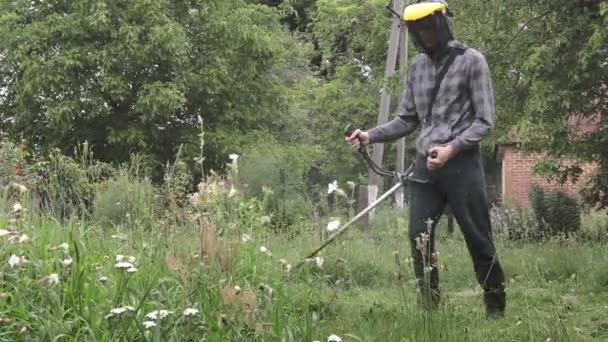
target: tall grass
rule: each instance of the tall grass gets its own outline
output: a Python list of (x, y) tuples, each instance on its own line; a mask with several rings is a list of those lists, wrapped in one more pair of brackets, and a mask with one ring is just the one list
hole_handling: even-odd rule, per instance
[[(110, 178), (92, 182), (92, 204), (82, 215), (71, 215), (39, 205), (33, 190), (0, 195), (0, 341), (324, 341), (334, 333), (346, 341), (565, 341), (607, 340), (608, 320), (605, 315), (608, 296), (608, 254), (603, 243), (584, 236), (596, 236), (604, 218), (583, 219), (583, 238), (545, 241), (512, 240), (508, 234), (497, 234), (497, 249), (508, 279), (507, 316), (501, 320), (485, 320), (481, 291), (476, 282), (470, 259), (460, 232), (449, 238), (441, 221), (436, 244), (443, 299), (443, 304), (429, 313), (417, 308), (414, 277), (411, 265), (405, 213), (385, 205), (378, 209), (375, 229), (349, 231), (303, 267), (288, 273), (288, 269), (321, 242), (318, 223), (300, 221), (296, 234), (271, 228), (266, 217), (273, 215), (261, 198), (248, 198), (240, 191), (234, 195), (231, 182), (219, 177), (207, 177), (195, 195), (180, 193), (181, 203), (172, 203), (163, 196), (176, 194), (150, 184), (134, 165), (113, 171)], [(520, 219), (498, 222), (505, 232)], [(158, 310), (169, 310), (161, 320)], [(22, 209), (15, 210), (17, 200)]]

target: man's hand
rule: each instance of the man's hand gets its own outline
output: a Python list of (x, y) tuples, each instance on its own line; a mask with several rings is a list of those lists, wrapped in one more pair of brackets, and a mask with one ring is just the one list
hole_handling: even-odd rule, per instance
[(366, 132), (359, 129), (357, 129), (349, 136), (345, 138), (348, 143), (355, 149), (359, 149), (360, 147), (364, 147), (368, 145), (369, 143), (369, 134)]
[(437, 170), (443, 167), (447, 161), (453, 157), (455, 152), (452, 145), (447, 145), (445, 146), (437, 146), (432, 148), (428, 151), (427, 162), (427, 168), (431, 171)]

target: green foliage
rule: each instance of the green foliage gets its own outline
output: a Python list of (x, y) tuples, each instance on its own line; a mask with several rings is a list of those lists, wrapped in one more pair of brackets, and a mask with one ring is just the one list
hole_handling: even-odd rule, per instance
[(517, 241), (520, 240), (536, 240), (539, 236), (539, 225), (533, 211), (516, 207), (512, 208), (500, 206), (492, 206), (490, 211), (493, 233), (496, 236), (505, 239)]
[[(450, 1), (456, 12), (456, 27), (465, 41), (469, 40), (486, 53), (494, 78), (498, 104), (498, 134), (493, 135), (496, 140), (513, 128), (517, 128), (523, 147), (534, 151), (547, 152), (557, 160), (571, 159), (577, 162), (594, 162), (598, 167), (584, 193), (585, 199), (590, 205), (608, 206), (608, 199), (604, 190), (608, 182), (608, 153), (606, 141), (606, 115), (599, 115), (608, 111), (608, 105), (605, 81), (608, 77), (608, 65), (606, 59), (608, 52), (608, 4), (604, 1), (525, 1), (519, 0), (497, 1)], [(561, 181), (575, 179), (583, 172), (578, 163), (558, 163), (544, 169)], [(571, 126), (578, 118), (597, 121), (598, 128), (595, 132), (578, 134)]]
[(534, 186), (530, 192), (530, 199), (534, 213), (538, 223), (539, 232), (540, 236), (545, 237), (567, 236), (571, 234), (577, 234), (581, 229), (581, 214), (578, 202), (574, 197), (561, 190), (557, 190), (547, 191), (538, 186)]
[[(78, 141), (89, 141), (98, 158), (108, 161), (126, 161), (133, 152), (146, 152), (162, 163), (175, 154), (178, 144), (191, 141), (197, 132), (192, 128), (200, 114), (204, 119), (211, 135), (230, 129), (232, 137), (257, 127), (273, 128), (272, 115), (283, 106), (283, 88), (276, 76), (289, 57), (288, 38), (280, 24), (280, 12), (270, 7), (253, 4), (243, 0), (194, 2), (137, 0), (123, 3), (110, 3), (102, 1), (55, 2), (0, 1), (0, 83), (6, 91), (0, 102), (0, 113), (4, 127), (13, 137), (26, 137), (30, 146), (57, 147), (68, 153)], [(228, 144), (227, 138), (224, 145), (208, 144), (209, 163), (218, 163), (217, 157)]]
[(322, 154), (319, 150), (308, 146), (290, 145), (279, 144), (271, 140), (266, 141), (260, 141), (249, 149), (243, 156), (239, 171), (240, 179), (246, 184), (250, 195), (262, 197), (264, 194), (268, 195), (268, 208), (272, 214), (273, 224), (278, 228), (283, 228), (305, 219), (309, 219), (313, 213), (313, 207), (310, 201), (316, 198), (317, 194), (314, 190), (309, 188), (309, 175)]
[(158, 217), (156, 210), (156, 199), (157, 195), (154, 186), (148, 181), (139, 178), (142, 176), (132, 172), (133, 168), (127, 168), (118, 171), (116, 176), (109, 180), (95, 185), (96, 194), (95, 203), (93, 214), (95, 220), (104, 225), (110, 224), (116, 226), (142, 227), (150, 229), (156, 217)]
[(85, 142), (75, 153), (76, 159), (66, 156), (56, 149), (48, 156), (48, 160), (40, 163), (42, 175), (39, 187), (40, 205), (43, 210), (48, 210), (58, 216), (67, 217), (74, 215), (88, 215), (95, 199), (95, 183), (112, 175), (112, 168), (95, 160), (88, 146)]

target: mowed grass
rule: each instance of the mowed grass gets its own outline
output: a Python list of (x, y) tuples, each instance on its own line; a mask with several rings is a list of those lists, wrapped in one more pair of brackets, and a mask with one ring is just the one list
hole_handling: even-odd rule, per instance
[[(81, 341), (325, 341), (333, 333), (346, 341), (575, 341), (608, 340), (608, 246), (599, 243), (567, 242), (520, 242), (496, 241), (500, 259), (508, 278), (508, 301), (506, 319), (486, 321), (480, 290), (477, 286), (470, 258), (459, 231), (449, 239), (441, 229), (437, 242), (443, 303), (437, 311), (427, 314), (418, 310), (408, 258), (410, 249), (403, 220), (392, 221), (365, 234), (355, 228), (322, 251), (323, 265), (309, 263), (287, 274), (284, 263), (294, 264), (319, 244), (318, 227), (309, 227), (289, 236), (270, 231), (263, 235), (250, 234), (254, 240), (243, 242), (241, 232), (220, 237), (213, 233), (213, 223), (202, 225), (197, 220), (178, 226), (159, 221), (147, 230), (126, 226), (115, 228), (77, 219), (66, 220), (26, 213), (16, 222), (9, 222), (10, 214), (0, 217), (1, 229), (15, 229), (0, 239), (0, 341)], [(116, 268), (116, 255), (134, 256), (137, 271), (132, 273)], [(155, 321), (145, 316), (156, 310), (171, 310), (165, 319)], [(8, 265), (11, 255), (24, 256), (29, 262), (19, 266)], [(42, 279), (54, 273), (59, 277), (59, 284), (49, 284)], [(131, 306), (134, 310), (112, 315), (111, 309)], [(182, 311), (188, 308), (200, 310), (197, 315), (185, 317)], [(51, 248), (65, 242), (70, 246), (68, 252)], [(26, 234), (32, 241), (19, 243), (18, 238), (19, 234)], [(67, 266), (62, 263), (68, 256), (74, 261)], [(145, 321), (156, 323), (154, 327), (146, 327)], [(263, 245), (270, 253), (259, 252)]]

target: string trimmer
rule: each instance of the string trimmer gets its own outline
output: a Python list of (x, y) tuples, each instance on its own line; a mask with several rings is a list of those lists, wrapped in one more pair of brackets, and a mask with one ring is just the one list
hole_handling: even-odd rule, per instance
[[(330, 244), (356, 222), (396, 191), (405, 185), (413, 173), (414, 166), (414, 162), (402, 173), (395, 171), (388, 170), (377, 165), (370, 157), (365, 146), (361, 146), (358, 151), (371, 170), (380, 176), (391, 177), (397, 180), (397, 183), (391, 187), (388, 191), (383, 194), (354, 217), (346, 223), (337, 229), (335, 233), (331, 236), (318, 247), (295, 265), (292, 270), (294, 270), (298, 268), (306, 262), (306, 260), (316, 256), (323, 249)], [(344, 133), (346, 136), (350, 136), (355, 130), (354, 126), (351, 123), (346, 129)], [(416, 182), (429, 182), (425, 180), (416, 180)], [(433, 159), (436, 156), (432, 155)]]

